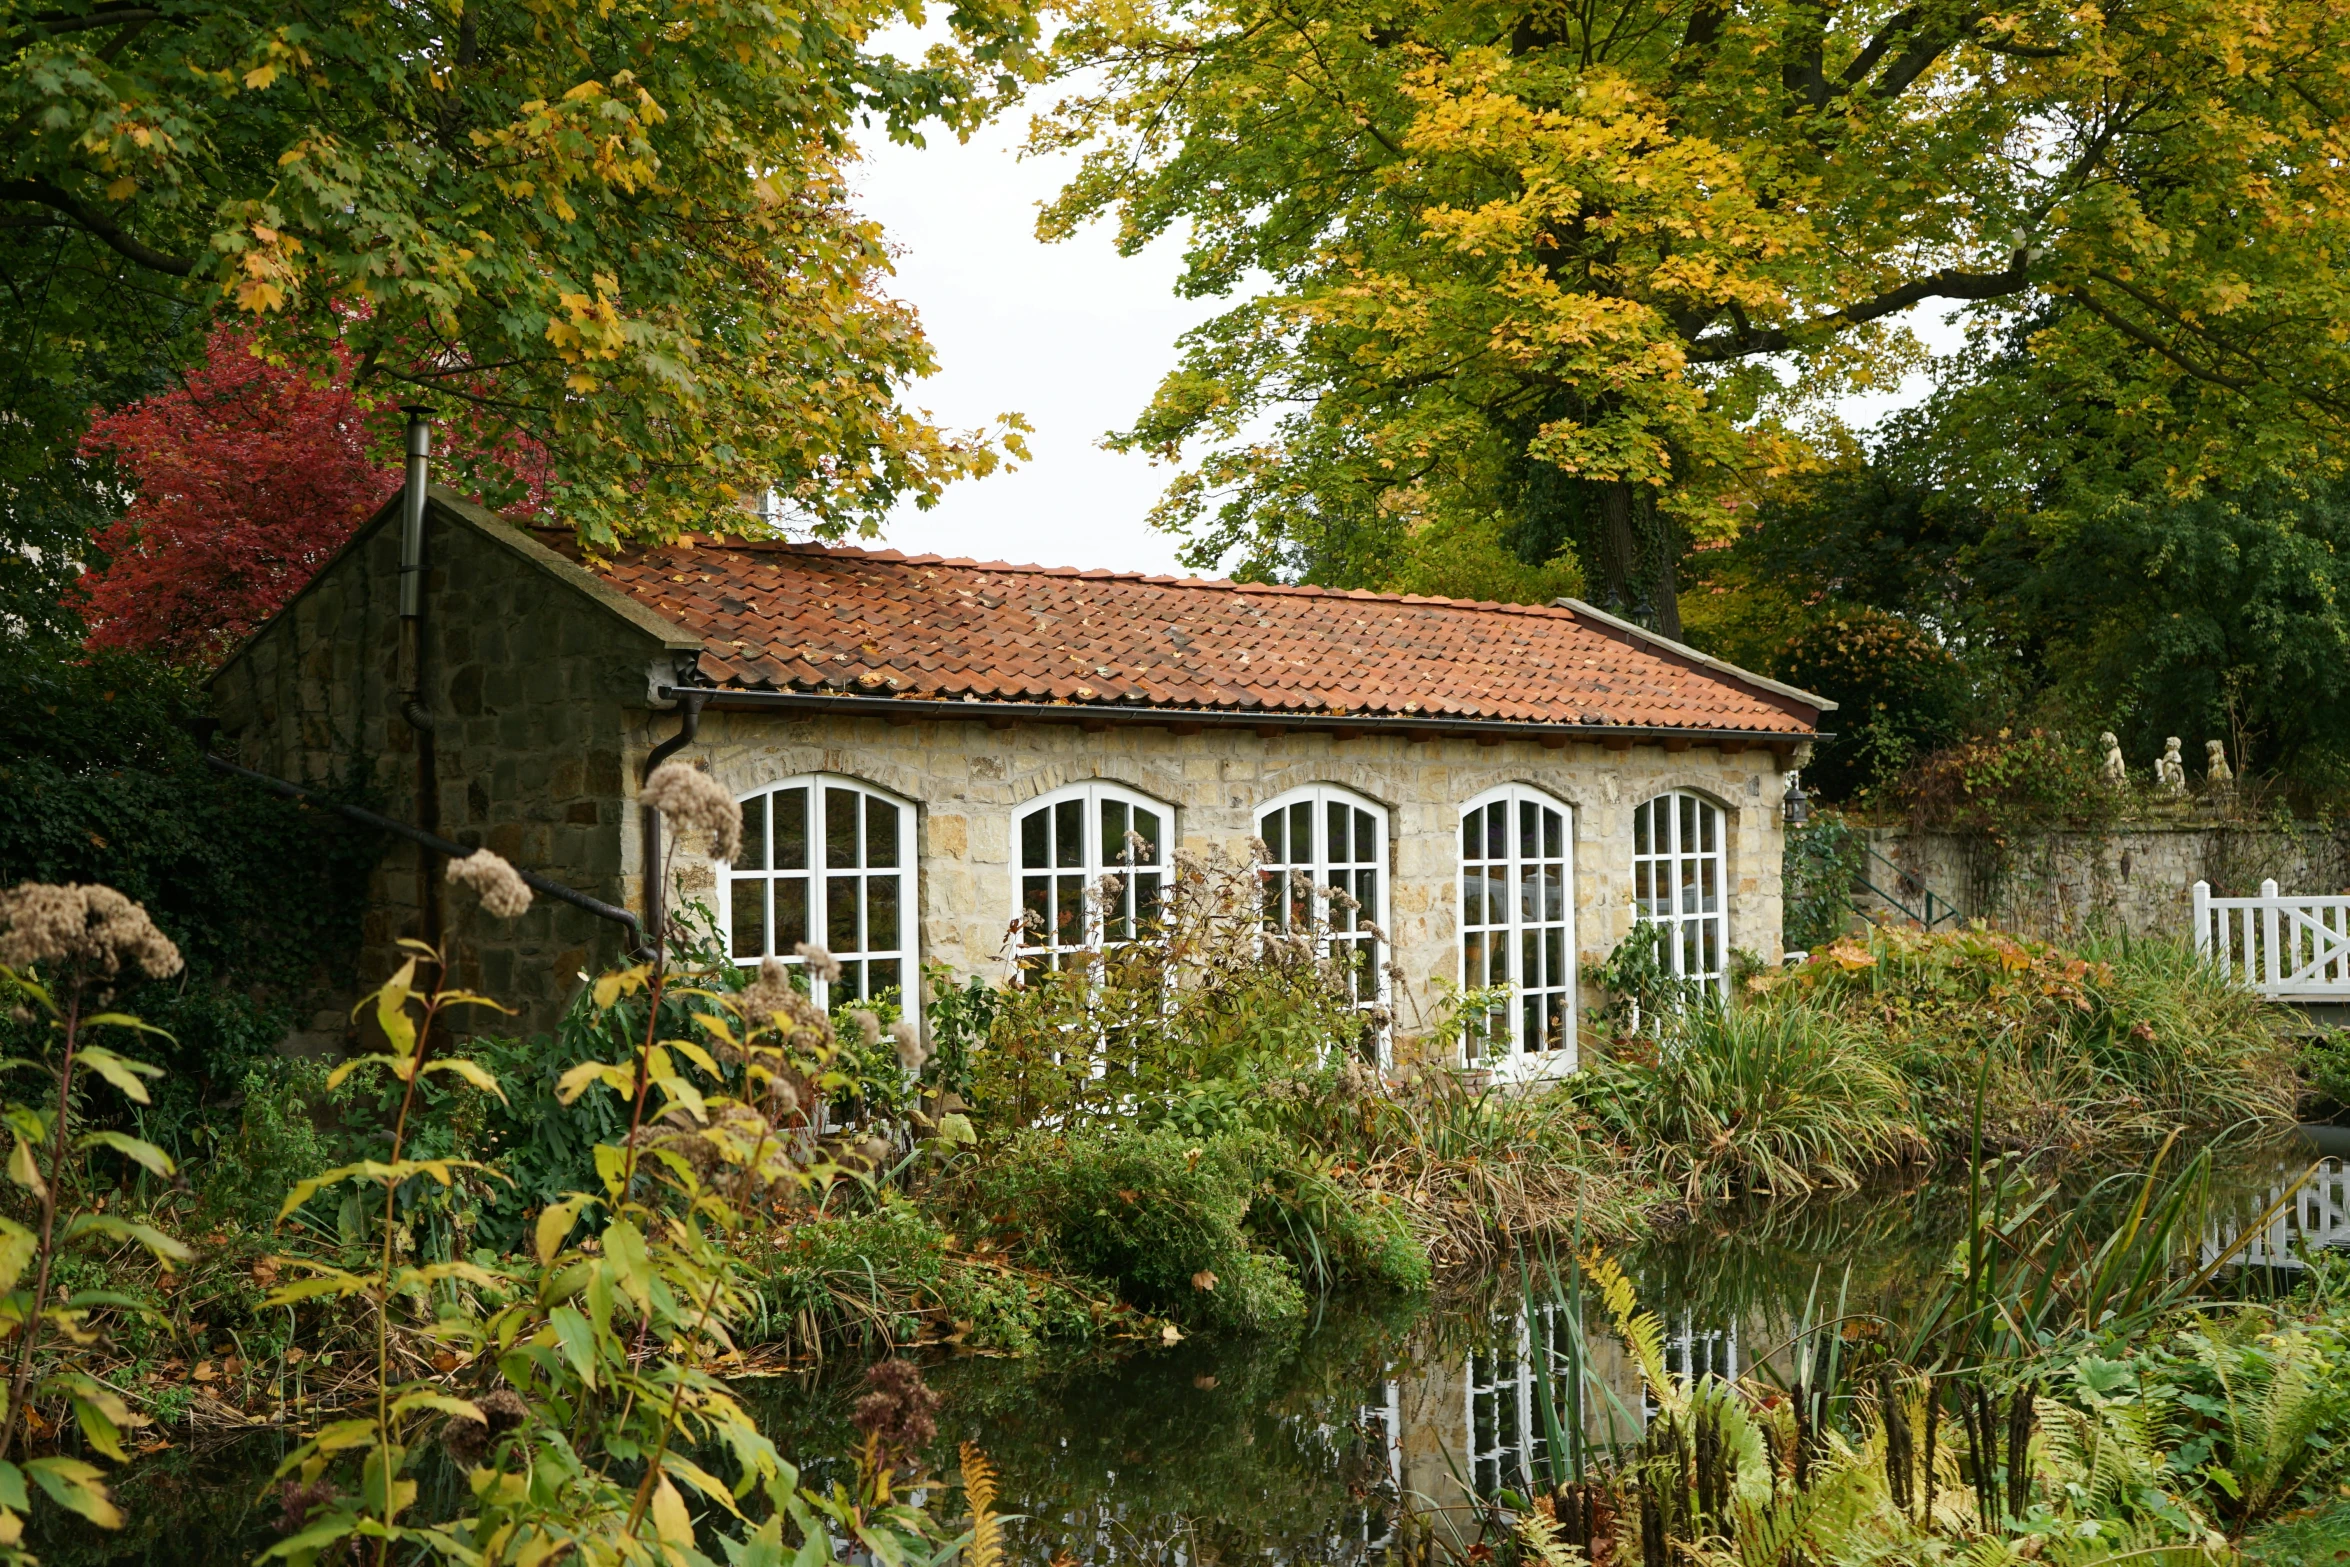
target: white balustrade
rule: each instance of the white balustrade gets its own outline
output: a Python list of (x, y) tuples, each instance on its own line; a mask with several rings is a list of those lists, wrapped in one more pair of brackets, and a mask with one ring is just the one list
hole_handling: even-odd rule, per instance
[(2198, 881), (2193, 886), (2193, 927), (2198, 954), (2260, 994), (2279, 1001), (2350, 1001), (2350, 895), (2283, 896), (2270, 879), (2263, 882), (2259, 896), (2234, 898), (2212, 896), (2208, 882)]

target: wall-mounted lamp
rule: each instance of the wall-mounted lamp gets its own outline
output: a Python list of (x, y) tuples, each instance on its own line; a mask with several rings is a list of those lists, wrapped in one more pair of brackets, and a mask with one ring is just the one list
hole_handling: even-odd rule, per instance
[(1809, 798), (1801, 786), (1799, 773), (1790, 774), (1782, 805), (1784, 823), (1790, 827), (1801, 828), (1809, 821)]

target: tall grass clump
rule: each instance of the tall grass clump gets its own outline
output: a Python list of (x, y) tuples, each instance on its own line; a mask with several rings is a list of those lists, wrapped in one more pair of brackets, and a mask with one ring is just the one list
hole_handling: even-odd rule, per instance
[(1851, 1188), (1872, 1171), (1923, 1157), (1930, 1148), (1917, 1130), (1911, 1090), (1868, 1032), (1837, 1012), (1814, 1005), (1736, 1006), (1702, 1003), (1686, 1009), (1666, 1027), (1652, 1061), (1598, 1059), (1569, 1090), (1616, 1136), (1648, 1153), (1654, 1168), (1693, 1201), (1742, 1191), (1792, 1195), (1820, 1187)]

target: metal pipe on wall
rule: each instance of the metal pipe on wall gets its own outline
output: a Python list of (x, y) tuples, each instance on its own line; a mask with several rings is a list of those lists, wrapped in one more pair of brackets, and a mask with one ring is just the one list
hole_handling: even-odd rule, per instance
[[(422, 699), (425, 686), (425, 521), (427, 513), (432, 430), (429, 406), (408, 405), (405, 438), (405, 468), (399, 573), (400, 653), (400, 713), (416, 736), (416, 826), (423, 835), (436, 837), (439, 824), (437, 749), (432, 718)], [(422, 940), (437, 948), (441, 935), (441, 896), (438, 853), (419, 838), (417, 892)]]

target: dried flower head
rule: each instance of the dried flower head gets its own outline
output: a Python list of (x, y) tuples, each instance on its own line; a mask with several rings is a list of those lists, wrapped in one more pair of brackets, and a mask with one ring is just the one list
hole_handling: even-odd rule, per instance
[(878, 1167), (887, 1160), (891, 1151), (891, 1144), (879, 1135), (862, 1139), (856, 1146), (856, 1152), (869, 1166)]
[(828, 983), (838, 982), (842, 973), (841, 964), (822, 944), (801, 943), (795, 946), (795, 954), (804, 960), (808, 972), (812, 978)]
[(892, 1468), (913, 1457), (935, 1437), (939, 1396), (925, 1384), (918, 1368), (906, 1359), (894, 1358), (870, 1367), (865, 1377), (867, 1392), (856, 1402), (851, 1424), (874, 1443), (877, 1462)]
[(928, 1047), (922, 1039), (917, 1025), (911, 1019), (901, 1018), (891, 1026), (892, 1037), (899, 1060), (909, 1076), (919, 1077), (929, 1055)]
[(737, 1004), (743, 1016), (754, 1025), (767, 1023), (777, 1014), (785, 1011), (796, 990), (790, 981), (788, 967), (778, 958), (771, 955), (762, 959), (756, 979), (740, 993)]
[(472, 888), (478, 896), (483, 909), (493, 916), (510, 919), (520, 916), (531, 904), (533, 892), (510, 863), (489, 849), (483, 848), (464, 858), (450, 861), (445, 872), (448, 882)]
[(1332, 885), (1320, 890), (1330, 904), (1350, 914), (1360, 911), (1361, 906), (1359, 900), (1348, 890), (1340, 886)]
[(878, 1016), (870, 1010), (859, 1008), (849, 1010), (846, 1014), (847, 1020), (856, 1028), (861, 1044), (867, 1048), (877, 1045), (881, 1037), (882, 1029)]
[(20, 969), (46, 964), (77, 966), (87, 978), (112, 979), (128, 964), (157, 979), (177, 973), (183, 965), (179, 950), (152, 922), (142, 907), (112, 888), (94, 884), (55, 885), (27, 882), (0, 894), (0, 964)]
[(668, 818), (682, 836), (692, 831), (708, 835), (710, 856), (719, 861), (733, 861), (741, 851), (742, 824), (740, 807), (715, 780), (691, 765), (670, 761), (654, 771), (643, 789), (643, 802)]
[(443, 1424), (441, 1443), (452, 1458), (468, 1469), (478, 1466), (491, 1444), (507, 1433), (520, 1427), (528, 1417), (528, 1406), (511, 1390), (498, 1389), (474, 1401), (485, 1419), (477, 1420), (465, 1415), (453, 1415)]
[(281, 1507), (280, 1531), (287, 1534), (297, 1533), (306, 1526), (314, 1512), (327, 1508), (336, 1500), (338, 1494), (334, 1484), (322, 1479), (307, 1482), (289, 1479), (281, 1484), (278, 1495)]

